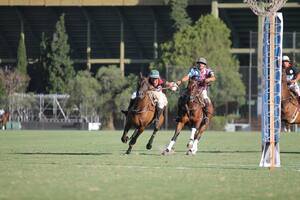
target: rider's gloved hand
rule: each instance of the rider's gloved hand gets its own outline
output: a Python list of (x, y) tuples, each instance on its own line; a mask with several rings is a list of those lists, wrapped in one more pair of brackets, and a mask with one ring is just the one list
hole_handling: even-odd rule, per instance
[(183, 82), (180, 80), (176, 82), (177, 86), (178, 86)]
[(178, 88), (178, 84), (174, 82), (173, 81), (171, 88), (172, 91), (176, 91)]

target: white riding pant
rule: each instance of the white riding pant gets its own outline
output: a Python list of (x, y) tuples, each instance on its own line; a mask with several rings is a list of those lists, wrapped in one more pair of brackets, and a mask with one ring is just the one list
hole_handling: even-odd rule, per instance
[[(161, 109), (162, 109), (166, 106), (167, 106), (168, 103), (166, 95), (161, 91), (150, 91), (150, 94), (151, 92), (155, 100), (155, 103), (157, 103), (157, 106)], [(135, 99), (137, 95), (136, 96), (136, 91), (134, 92), (133, 93), (131, 97), (131, 99)]]
[(205, 88), (202, 92), (202, 96), (204, 99), (208, 99), (209, 101), (209, 98), (207, 94), (207, 90)]
[(161, 109), (162, 109), (166, 106), (167, 106), (168, 103), (166, 95), (161, 91), (150, 91), (154, 97), (155, 101), (157, 101), (157, 106)]
[(288, 86), (288, 87), (291, 91), (295, 92), (297, 96), (300, 96), (300, 89), (298, 83), (293, 83)]

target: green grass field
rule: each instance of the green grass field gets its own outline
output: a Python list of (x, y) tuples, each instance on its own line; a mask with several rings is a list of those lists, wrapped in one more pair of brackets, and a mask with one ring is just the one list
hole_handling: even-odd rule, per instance
[(195, 156), (185, 156), (185, 145), (189, 136), (187, 132), (183, 132), (176, 144), (176, 154), (168, 156), (160, 156), (161, 151), (168, 142), (174, 131), (162, 131), (156, 138), (151, 151), (144, 149), (151, 132), (145, 132), (139, 139), (131, 155), (123, 155), (128, 146), (120, 142), (121, 131), (116, 132), (104, 131), (97, 132), (77, 131), (1, 131), (0, 136), (0, 199), (26, 199), (30, 200), (63, 199), (88, 199), (92, 200), (99, 199), (128, 199), (132, 200), (163, 199), (223, 199), (264, 199), (300, 199), (300, 133), (282, 134), (280, 143), (282, 167), (270, 172), (268, 169), (258, 167), (261, 154), (260, 149), (260, 133), (241, 132), (231, 133), (217, 132), (207, 132), (199, 143), (199, 153)]

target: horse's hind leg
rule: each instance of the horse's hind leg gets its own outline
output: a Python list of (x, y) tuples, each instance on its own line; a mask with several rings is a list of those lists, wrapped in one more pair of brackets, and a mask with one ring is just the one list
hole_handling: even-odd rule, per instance
[(129, 138), (127, 135), (130, 128), (131, 127), (129, 123), (127, 121), (124, 129), (123, 134), (121, 138), (121, 140), (123, 143), (127, 143), (127, 142)]
[(144, 130), (144, 127), (141, 128), (138, 129), (137, 128), (131, 138), (130, 142), (129, 143), (129, 147), (127, 151), (126, 150), (126, 154), (130, 154), (132, 149), (133, 145), (136, 143), (137, 139)]

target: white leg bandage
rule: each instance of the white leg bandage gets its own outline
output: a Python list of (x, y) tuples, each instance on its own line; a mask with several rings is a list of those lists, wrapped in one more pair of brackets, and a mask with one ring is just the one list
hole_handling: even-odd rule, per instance
[(208, 95), (207, 94), (207, 90), (203, 90), (202, 93), (202, 97), (205, 99), (209, 99)]
[(196, 128), (192, 128), (190, 138), (192, 140), (194, 140), (194, 136), (197, 130)]
[(171, 140), (167, 148), (170, 152), (172, 148), (175, 143), (175, 141)]
[(199, 141), (197, 140), (199, 139), (195, 139), (193, 145), (192, 150), (191, 148), (192, 154), (196, 154), (196, 153), (198, 149), (198, 147), (197, 146)]

